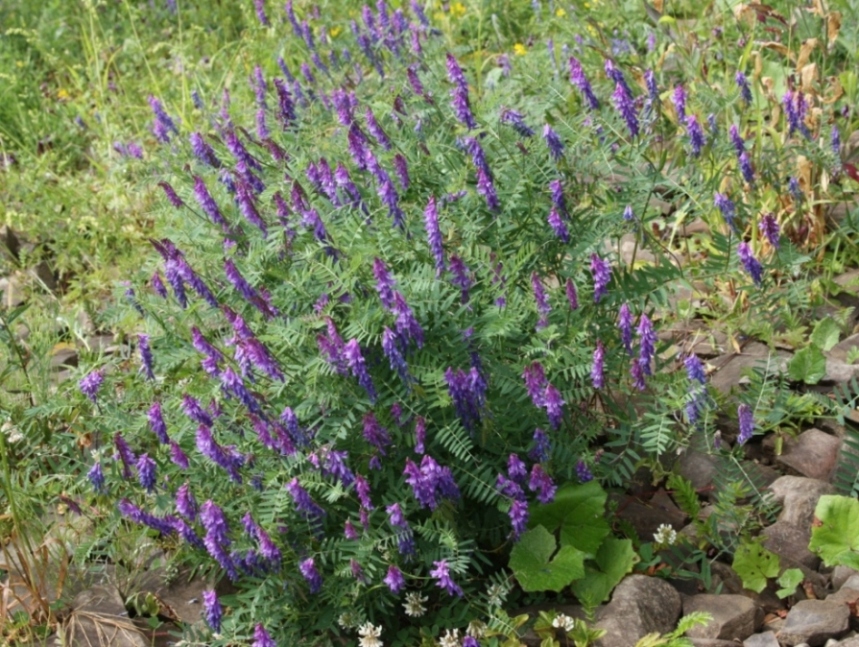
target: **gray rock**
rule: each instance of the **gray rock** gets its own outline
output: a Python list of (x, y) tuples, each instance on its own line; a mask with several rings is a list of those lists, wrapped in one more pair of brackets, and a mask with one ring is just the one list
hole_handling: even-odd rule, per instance
[(783, 559), (782, 564), (788, 568), (803, 565), (810, 569), (817, 569), (820, 563), (820, 558), (809, 550), (808, 546), (811, 536), (810, 526), (801, 527), (782, 521), (777, 522), (763, 529), (762, 534), (764, 538), (763, 546)]
[(818, 499), (825, 494), (835, 494), (836, 490), (832, 485), (823, 481), (797, 476), (783, 476), (771, 484), (768, 489), (772, 492), (776, 501), (782, 504), (783, 508), (778, 518), (779, 520), (800, 527), (810, 527), (812, 523), (815, 509)]
[(856, 636), (849, 638), (838, 643), (838, 647), (859, 647), (859, 636)]
[(741, 354), (729, 354), (715, 359), (710, 363), (720, 368), (711, 376), (710, 383), (721, 392), (728, 394), (738, 385), (742, 383), (747, 373), (755, 368), (763, 368), (769, 375), (782, 374), (787, 374), (787, 365), (792, 356), (789, 352), (778, 350), (774, 352), (763, 344), (753, 342), (744, 347)]
[(663, 580), (640, 575), (631, 575), (624, 579), (614, 591), (611, 602), (598, 612), (597, 617), (596, 628), (606, 629), (606, 634), (596, 643), (600, 647), (628, 647), (635, 644), (642, 637), (653, 632), (665, 633), (673, 630), (679, 617), (682, 605), (679, 593), (669, 584)]
[(775, 458), (777, 462), (793, 470), (803, 476), (824, 481), (829, 481), (838, 459), (842, 444), (841, 439), (813, 427), (805, 431), (795, 438), (787, 439), (784, 444), (784, 452)]
[(740, 595), (722, 595), (702, 594), (685, 599), (682, 612), (686, 615), (700, 610), (710, 613), (714, 618), (705, 625), (699, 625), (694, 627), (687, 632), (687, 636), (697, 638), (707, 638), (733, 640), (737, 639), (741, 640), (753, 634), (763, 618), (763, 614), (751, 599)]
[(691, 640), (693, 647), (739, 647), (737, 642), (719, 639), (703, 638), (692, 638)]
[(101, 583), (79, 593), (73, 601), (73, 609), (60, 629), (63, 636), (62, 645), (85, 645), (95, 647), (148, 647), (149, 643), (129, 619), (124, 603), (115, 586)]
[(789, 612), (784, 625), (777, 635), (780, 642), (789, 646), (795, 646), (805, 641), (812, 647), (823, 645), (828, 639), (840, 636), (848, 630), (850, 613), (848, 608), (845, 604), (821, 600), (804, 600), (794, 605)]
[(718, 472), (718, 466), (719, 460), (716, 455), (707, 453), (690, 448), (680, 454), (675, 464), (675, 469), (679, 475), (690, 481), (695, 488), (700, 491), (707, 487), (712, 485), (715, 476)]
[(826, 597), (827, 601), (835, 602), (843, 604), (856, 604), (859, 599), (859, 590), (845, 586)]
[(647, 541), (651, 540), (654, 534), (661, 525), (666, 524), (678, 529), (682, 527), (688, 517), (682, 512), (664, 490), (660, 490), (650, 496), (646, 502), (630, 496), (615, 497), (618, 504), (616, 516), (628, 522), (636, 531), (639, 537)]
[[(859, 571), (842, 565), (834, 566), (831, 576), (832, 587), (835, 590), (841, 589), (852, 576), (859, 575)], [(859, 586), (854, 586), (851, 588), (859, 588)]]
[(839, 588), (848, 588), (855, 589), (859, 590), (859, 574), (855, 574), (849, 576), (841, 585)]
[(771, 631), (766, 631), (766, 632), (754, 634), (743, 641), (743, 647), (779, 647), (779, 644), (775, 634)]

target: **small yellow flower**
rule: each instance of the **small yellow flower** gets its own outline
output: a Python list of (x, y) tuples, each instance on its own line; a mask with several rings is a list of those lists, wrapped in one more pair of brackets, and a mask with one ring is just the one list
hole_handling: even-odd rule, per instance
[(562, 18), (562, 17), (566, 16), (566, 12), (565, 9), (558, 7), (555, 13), (556, 17)]
[(57, 92), (57, 99), (61, 101), (64, 101), (70, 98), (70, 95), (68, 91), (64, 88), (60, 88)]
[(513, 50), (515, 54), (521, 56), (526, 55), (527, 51), (526, 47), (522, 44), (521, 43), (517, 43), (513, 46)]
[(329, 29), (329, 36), (332, 38), (336, 38), (342, 31), (342, 27), (338, 26), (336, 26)]
[(459, 17), (463, 16), (466, 12), (466, 7), (460, 2), (453, 2), (450, 7), (450, 13), (455, 17)]

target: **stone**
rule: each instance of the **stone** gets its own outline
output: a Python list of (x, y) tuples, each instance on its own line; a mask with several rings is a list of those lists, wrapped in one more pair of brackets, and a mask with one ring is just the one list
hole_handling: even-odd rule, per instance
[(854, 607), (859, 600), (859, 590), (845, 586), (839, 590), (827, 596), (825, 600), (843, 604), (854, 605)]
[[(832, 588), (837, 591), (853, 576), (859, 575), (859, 571), (843, 565), (834, 566), (831, 576)], [(859, 588), (859, 586), (855, 586), (854, 588)], [(858, 577), (856, 581), (859, 581)]]
[(785, 645), (794, 646), (806, 641), (811, 647), (823, 645), (828, 639), (838, 637), (848, 631), (850, 611), (845, 604), (821, 600), (803, 600), (793, 606), (787, 616), (784, 625), (777, 635), (779, 642)]
[(819, 480), (794, 476), (783, 476), (771, 484), (768, 489), (773, 493), (776, 502), (781, 503), (783, 508), (778, 517), (779, 521), (783, 521), (801, 527), (810, 527), (813, 520), (815, 507), (819, 498), (825, 494), (835, 494), (837, 490), (830, 484)]
[(853, 352), (859, 351), (859, 333), (852, 335), (841, 341), (825, 353), (829, 359), (849, 365), (848, 356)]
[(692, 638), (691, 641), (693, 647), (739, 647), (737, 642), (719, 639), (701, 638)]
[(696, 490), (700, 491), (712, 485), (714, 478), (719, 470), (719, 461), (718, 456), (690, 448), (680, 454), (675, 464), (675, 469), (678, 474), (692, 483)]
[(617, 518), (622, 519), (631, 524), (641, 539), (649, 541), (660, 525), (667, 524), (679, 530), (685, 522), (686, 516), (675, 504), (664, 490), (658, 490), (647, 502), (631, 496), (616, 497), (618, 505), (616, 514)]
[(710, 613), (713, 619), (705, 625), (699, 625), (692, 628), (687, 632), (687, 637), (732, 640), (742, 640), (753, 634), (762, 621), (763, 613), (752, 600), (741, 595), (723, 595), (701, 594), (685, 599), (683, 606), (683, 614), (687, 615), (693, 612), (702, 611)]
[(816, 428), (812, 428), (803, 432), (795, 438), (789, 438), (785, 440), (783, 452), (775, 460), (779, 463), (803, 476), (824, 481), (829, 481), (838, 459), (842, 443), (840, 439)]
[(673, 630), (680, 615), (682, 603), (679, 593), (668, 583), (661, 579), (639, 575), (632, 575), (625, 578), (615, 589), (610, 603), (597, 612), (595, 627), (606, 630), (606, 634), (597, 642), (598, 647), (628, 647), (635, 644), (642, 637), (652, 632), (665, 633)]
[(841, 585), (839, 588), (848, 588), (855, 589), (859, 590), (859, 574), (853, 574), (848, 577)]
[(859, 366), (845, 363), (826, 358), (825, 373), (821, 381), (828, 383), (840, 383), (849, 381), (855, 377), (859, 376)]
[(787, 365), (792, 356), (790, 352), (779, 350), (773, 352), (766, 346), (757, 342), (748, 344), (742, 349), (742, 353), (733, 353), (714, 359), (712, 364), (719, 368), (710, 379), (711, 385), (726, 394), (730, 394), (735, 387), (743, 383), (746, 379), (746, 373), (756, 368), (761, 368), (769, 375), (787, 374)]
[(838, 643), (838, 647), (859, 647), (859, 636), (856, 636), (849, 638)]
[(203, 591), (212, 588), (212, 581), (199, 577), (192, 577), (189, 571), (185, 569), (181, 570), (179, 574), (168, 581), (164, 569), (160, 567), (146, 571), (143, 576), (134, 581), (128, 592), (131, 595), (144, 592), (153, 594), (158, 601), (161, 611), (159, 615), (170, 618), (178, 622), (191, 625), (200, 620), (202, 607), (201, 603)]
[(809, 550), (808, 546), (811, 536), (811, 526), (801, 527), (782, 521), (777, 522), (763, 529), (762, 534), (764, 547), (776, 554), (782, 559), (782, 564), (786, 569), (803, 565), (810, 569), (817, 569), (820, 563), (820, 558)]
[(766, 632), (754, 634), (750, 636), (743, 641), (743, 647), (779, 647), (779, 643), (774, 632), (770, 631), (766, 631)]

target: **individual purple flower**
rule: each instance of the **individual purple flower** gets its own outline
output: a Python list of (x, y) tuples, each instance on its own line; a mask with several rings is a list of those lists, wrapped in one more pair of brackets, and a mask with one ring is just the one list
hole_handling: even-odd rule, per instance
[(415, 452), (422, 455), (425, 451), (426, 431), (426, 421), (422, 416), (417, 416), (415, 424)]
[(197, 502), (190, 489), (190, 485), (186, 482), (176, 491), (176, 509), (178, 513), (192, 522), (196, 520), (199, 509)]
[(132, 475), (131, 467), (136, 463), (136, 457), (124, 437), (118, 432), (114, 436), (114, 445), (116, 450), (116, 454), (122, 463), (123, 465), (123, 478), (129, 479)]
[(143, 333), (138, 333), (138, 348), (141, 359), (141, 370), (145, 375), (148, 380), (155, 380), (155, 375), (153, 369), (153, 365), (154, 361), (151, 349), (149, 345), (149, 336)]
[(798, 179), (795, 177), (790, 177), (788, 183), (788, 190), (791, 195), (796, 202), (801, 202), (804, 195), (799, 183)]
[(618, 326), (621, 333), (621, 339), (624, 346), (628, 353), (632, 355), (633, 318), (629, 307), (627, 303), (623, 303), (619, 309)]
[(351, 540), (356, 540), (360, 538), (357, 531), (351, 521), (352, 520), (346, 520), (344, 527), (344, 535), (346, 539)]
[(780, 241), (780, 229), (778, 221), (773, 213), (768, 213), (763, 215), (762, 215), (758, 225), (760, 232), (763, 235), (773, 248), (778, 249)]
[(262, 140), (267, 140), (270, 136), (270, 132), (267, 124), (265, 108), (259, 108), (256, 114), (256, 129), (258, 138)]
[(154, 120), (153, 131), (161, 142), (165, 143), (170, 140), (168, 133), (171, 132), (178, 135), (179, 131), (173, 119), (166, 113), (160, 100), (151, 95), (148, 98), (149, 105), (154, 115)]
[(94, 403), (96, 403), (98, 391), (103, 381), (104, 377), (103, 371), (99, 369), (89, 373), (78, 382), (78, 386), (81, 392), (90, 400)]
[(593, 277), (594, 287), (594, 302), (598, 303), (607, 292), (607, 286), (611, 278), (611, 268), (608, 261), (600, 258), (595, 252), (591, 256), (590, 269)]
[(251, 188), (245, 181), (238, 181), (236, 184), (236, 202), (238, 203), (240, 214), (251, 224), (257, 227), (262, 233), (264, 238), (267, 236), (267, 225), (260, 215), (253, 196)]
[(206, 142), (201, 133), (197, 132), (193, 132), (189, 137), (191, 148), (194, 155), (202, 162), (214, 168), (222, 168), (222, 163), (215, 153), (211, 146)]
[(514, 541), (517, 541), (527, 528), (527, 523), (529, 516), (528, 502), (523, 499), (514, 499), (508, 512), (512, 528), (512, 537)]
[(687, 134), (689, 137), (691, 149), (693, 156), (697, 157), (701, 154), (702, 149), (706, 142), (705, 136), (702, 128), (695, 115), (690, 114), (686, 116), (686, 126)]
[(710, 141), (715, 141), (719, 133), (719, 129), (717, 119), (715, 113), (709, 113), (707, 119), (708, 124)]
[(402, 187), (403, 191), (407, 191), (410, 185), (410, 181), (408, 164), (403, 154), (397, 153), (394, 157), (393, 161), (394, 169), (401, 187)]
[(577, 291), (575, 285), (572, 280), (568, 278), (565, 285), (565, 291), (568, 302), (571, 310), (575, 310), (579, 308)]
[[(514, 499), (525, 500), (525, 494), (520, 484), (513, 480), (504, 476), (503, 474), (499, 474), (497, 477), (495, 486), (497, 491), (504, 496)], [(525, 477), (527, 480), (527, 471)], [(526, 481), (523, 479), (522, 484)]]
[(646, 314), (642, 313), (639, 322), (637, 329), (637, 333), (639, 338), (639, 356), (637, 361), (641, 367), (643, 374), (648, 376), (652, 374), (651, 364), (655, 355), (655, 348), (657, 337), (652, 325), (652, 322)]
[(386, 326), (383, 331), (382, 338), (382, 346), (383, 352), (388, 359), (392, 370), (396, 371), (405, 384), (409, 384), (411, 381), (407, 363), (400, 350), (398, 336)]
[(725, 195), (717, 192), (714, 196), (714, 204), (721, 212), (726, 222), (732, 230), (736, 230), (736, 226), (734, 221), (736, 216), (736, 209), (734, 203)]
[(678, 122), (681, 123), (686, 120), (686, 94), (682, 84), (676, 84), (672, 96), (672, 98), (678, 118)]
[(736, 441), (741, 445), (743, 445), (750, 440), (753, 434), (755, 426), (753, 412), (750, 406), (746, 404), (741, 404), (738, 406), (739, 434)]
[(751, 277), (756, 286), (760, 286), (762, 282), (763, 269), (761, 264), (754, 256), (749, 245), (744, 241), (739, 243), (737, 250), (738, 256), (745, 270)]
[(735, 78), (735, 82), (740, 91), (740, 95), (744, 103), (747, 105), (751, 104), (752, 100), (752, 93), (746, 75), (741, 71), (737, 71)]
[(594, 388), (599, 389), (603, 388), (604, 384), (604, 370), (605, 348), (601, 340), (597, 340), (597, 346), (593, 354), (593, 359), (591, 371), (591, 378)]
[(394, 527), (404, 529), (408, 528), (408, 524), (405, 518), (399, 503), (393, 503), (386, 507), (386, 511), (388, 515), (390, 524)]
[(199, 401), (188, 394), (184, 394), (181, 406), (184, 414), (193, 421), (206, 426), (210, 427), (214, 425), (213, 419), (207, 411), (203, 409)]
[(807, 105), (803, 93), (797, 90), (787, 92), (784, 96), (782, 100), (789, 128), (789, 136), (798, 130), (805, 136), (810, 138), (810, 133), (804, 122), (807, 108)]
[(631, 95), (620, 83), (617, 83), (612, 98), (616, 109), (626, 122), (631, 137), (636, 137), (639, 132), (639, 125), (636, 111), (634, 101)]
[(624, 209), (622, 216), (624, 221), (630, 222), (635, 220), (635, 215), (631, 205), (627, 205)]
[(394, 287), (396, 283), (384, 261), (377, 257), (373, 261), (373, 273), (376, 280), (376, 289), (383, 304), (387, 309), (392, 310), (394, 303)]
[(475, 366), (467, 373), (461, 369), (454, 370), (449, 367), (445, 372), (444, 377), (457, 414), (464, 427), (471, 433), (481, 421), (481, 411), (485, 403), (485, 392), (486, 386)]
[(833, 124), (830, 135), (830, 147), (836, 159), (838, 169), (841, 165), (841, 136), (837, 125)]
[(729, 129), (729, 135), (738, 157), (745, 152), (745, 144), (740, 134), (739, 135), (739, 130), (736, 124), (732, 124)]
[(548, 326), (548, 314), (552, 311), (543, 285), (539, 276), (536, 272), (532, 272), (531, 277), (531, 282), (539, 315), (539, 320), (536, 326), (538, 330)]
[(378, 143), (385, 150), (391, 150), (392, 146), (391, 141), (378, 122), (371, 108), (367, 106), (365, 113), (365, 118), (367, 122), (367, 128), (370, 133)]
[(687, 377), (690, 382), (697, 382), (702, 385), (706, 385), (706, 376), (703, 365), (697, 355), (692, 354), (684, 360), (684, 365), (687, 373)]
[(466, 148), (472, 157), (472, 161), (477, 171), (477, 192), (487, 200), (487, 206), (493, 211), (500, 209), (500, 204), (494, 184), (492, 172), (488, 165), (484, 152), (476, 138), (466, 138), (464, 141)]
[[(267, 16), (265, 12), (265, 0), (254, 0), (254, 5), (257, 17), (261, 25), (266, 27), (270, 24)], [(252, 647), (274, 647), (267, 645), (255, 645)], [(258, 627), (262, 627), (259, 624)]]
[(317, 522), (325, 515), (325, 511), (313, 500), (309, 494), (299, 483), (298, 478), (293, 478), (286, 484), (285, 488), (292, 499), (298, 512), (306, 519), (310, 521)]
[(528, 486), (532, 492), (537, 492), (537, 499), (542, 503), (547, 504), (554, 500), (555, 495), (557, 488), (550, 476), (546, 473), (540, 464), (536, 464), (532, 466)]
[(346, 365), (349, 369), (354, 377), (356, 377), (360, 386), (365, 389), (371, 403), (375, 403), (377, 397), (377, 393), (371, 377), (368, 371), (357, 339), (352, 339), (343, 346), (342, 355)]
[(543, 131), (543, 137), (546, 142), (550, 155), (555, 162), (560, 161), (564, 156), (564, 146), (563, 142), (559, 136), (549, 124), (545, 124)]
[(583, 71), (580, 63), (576, 58), (570, 57), (569, 62), (570, 82), (577, 87), (584, 97), (590, 109), (596, 111), (599, 107), (599, 102), (593, 92), (590, 84)]
[(233, 482), (237, 483), (241, 483), (242, 479), (238, 469), (242, 465), (242, 461), (235, 456), (229, 449), (221, 446), (214, 440), (211, 429), (203, 423), (198, 426), (196, 437), (196, 447), (200, 453), (227, 472)]
[(277, 117), (281, 123), (284, 130), (288, 129), (296, 122), (297, 118), (294, 101), (287, 85), (281, 79), (277, 78), (274, 81), (275, 89), (278, 96), (278, 106)]
[(535, 135), (534, 130), (525, 123), (523, 115), (517, 111), (504, 108), (501, 113), (500, 118), (501, 123), (509, 125), (522, 137), (531, 137)]
[(461, 301), (463, 304), (468, 302), (469, 298), (469, 290), (473, 283), (470, 273), (463, 260), (457, 255), (450, 255), (449, 269), (452, 275), (451, 283), (455, 286), (461, 289)]
[(556, 387), (551, 384), (547, 384), (543, 397), (544, 405), (551, 425), (554, 429), (558, 429), (563, 419), (563, 409), (564, 401)]
[(390, 565), (383, 581), (392, 593), (397, 594), (405, 587), (405, 579), (400, 569), (394, 565)]
[(549, 211), (548, 222), (554, 233), (560, 240), (566, 244), (570, 241), (569, 233), (566, 226), (557, 209), (553, 206)]
[(222, 625), (222, 621), (223, 613), (221, 605), (216, 593), (214, 590), (205, 590), (202, 594), (204, 611), (204, 615), (207, 623), (215, 633), (220, 633)]
[[(254, 641), (251, 645), (251, 647), (277, 647), (276, 641), (272, 638), (263, 625), (258, 623), (255, 627), (254, 632)], [(265, 22), (262, 24), (266, 25), (269, 23)], [(261, 5), (261, 0), (257, 0), (258, 1)]]
[(159, 273), (156, 270), (153, 274), (150, 280), (150, 284), (153, 290), (156, 294), (162, 298), (166, 299), (168, 297), (168, 293)]
[(178, 444), (174, 441), (170, 441), (170, 445), (171, 461), (183, 470), (187, 470), (189, 467), (189, 459)]
[(91, 484), (96, 494), (100, 494), (106, 492), (105, 483), (105, 478), (103, 472), (102, 467), (100, 462), (95, 462), (86, 475)]
[(370, 494), (370, 485), (366, 478), (360, 475), (354, 476), (355, 490), (362, 508), (369, 510), (374, 509)]
[(138, 479), (141, 486), (148, 492), (152, 492), (155, 488), (156, 476), (156, 463), (145, 453), (140, 455), (137, 461), (136, 466), (138, 473)]
[(227, 221), (223, 216), (217, 204), (209, 192), (203, 180), (200, 176), (195, 176), (194, 196), (203, 211), (209, 216), (213, 223), (217, 225), (225, 228), (229, 226)]
[(464, 594), (461, 588), (451, 579), (450, 572), (450, 568), (447, 560), (433, 561), (434, 567), (429, 574), (436, 582), (436, 586), (446, 591), (449, 595), (454, 596), (462, 597)]
[[(548, 460), (551, 454), (551, 443), (547, 435), (544, 430), (537, 428), (533, 435), (533, 439), (534, 445), (528, 455), (534, 462), (543, 462)], [(511, 473), (511, 478), (514, 478)]]
[(546, 386), (548, 382), (545, 376), (543, 366), (536, 361), (525, 367), (523, 373), (523, 377), (527, 391), (531, 399), (535, 406), (540, 407), (544, 406), (543, 398)]
[(430, 455), (424, 455), (419, 468), (411, 459), (406, 459), (406, 465), (404, 472), (406, 483), (411, 486), (415, 497), (421, 506), (433, 510), (437, 507), (439, 498), (458, 499), (460, 495), (460, 491), (453, 478), (452, 472), (449, 467), (439, 465)]
[(593, 475), (587, 464), (583, 460), (579, 459), (576, 465), (576, 474), (578, 479), (580, 483), (586, 483), (593, 480)]
[(450, 92), (452, 99), (451, 106), (457, 119), (469, 130), (477, 129), (477, 123), (471, 109), (468, 94), (467, 85), (462, 86), (456, 85)]
[(390, 433), (383, 427), (379, 423), (373, 412), (368, 412), (363, 417), (363, 430), (362, 434), (364, 438), (368, 443), (379, 451), (382, 455), (386, 455), (386, 449), (391, 443)]

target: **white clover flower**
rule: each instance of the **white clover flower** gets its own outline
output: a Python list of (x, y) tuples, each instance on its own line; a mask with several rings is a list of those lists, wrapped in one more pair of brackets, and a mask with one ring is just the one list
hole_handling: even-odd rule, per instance
[(424, 615), (427, 609), (422, 604), (428, 600), (427, 596), (422, 596), (416, 592), (406, 593), (406, 602), (403, 604), (406, 614), (411, 617), (420, 617)]
[(346, 629), (352, 629), (361, 625), (363, 620), (362, 615), (351, 610), (341, 613), (337, 620), (339, 627)]
[(677, 538), (677, 532), (668, 524), (661, 524), (654, 535), (654, 541), (659, 544), (668, 545), (673, 545)]
[(358, 627), (358, 633), (361, 637), (359, 643), (360, 647), (382, 647), (383, 642), (380, 638), (382, 627), (380, 626), (374, 626), (370, 621)]
[(474, 638), (478, 639), (482, 638), (485, 634), (486, 628), (486, 624), (479, 620), (472, 620), (469, 624), (466, 630), (466, 634)]
[(438, 643), (439, 647), (460, 647), (459, 630), (456, 629), (452, 630), (446, 630), (445, 635), (439, 639)]
[(559, 614), (552, 620), (552, 626), (556, 628), (563, 628), (565, 632), (569, 633), (574, 629), (575, 625), (575, 620), (571, 617), (564, 614)]

